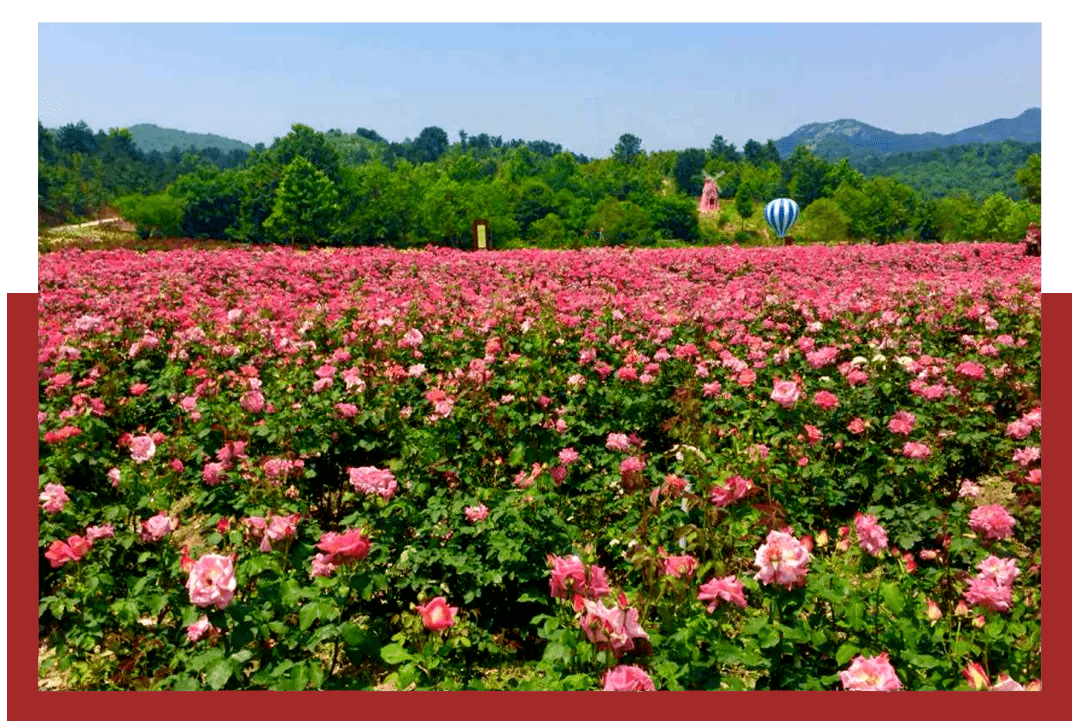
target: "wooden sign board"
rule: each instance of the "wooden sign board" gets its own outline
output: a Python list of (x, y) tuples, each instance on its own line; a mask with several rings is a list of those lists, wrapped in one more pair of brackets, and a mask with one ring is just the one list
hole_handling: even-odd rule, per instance
[(487, 219), (475, 219), (472, 224), (472, 230), (474, 250), (486, 250), (491, 247), (490, 230)]

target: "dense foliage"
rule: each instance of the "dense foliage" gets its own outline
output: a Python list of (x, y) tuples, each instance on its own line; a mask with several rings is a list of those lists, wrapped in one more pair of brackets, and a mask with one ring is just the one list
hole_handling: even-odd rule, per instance
[[(47, 656), (42, 665), (74, 689), (370, 689), (379, 686), (455, 689), (968, 689), (1036, 687), (1040, 678), (1040, 265), (1015, 244), (487, 252), (227, 246), (180, 241), (162, 250), (67, 250), (40, 256), (40, 613)], [(295, 158), (285, 165), (304, 182), (325, 186), (330, 172)], [(379, 164), (376, 175), (362, 184), (393, 185), (397, 173)]]
[(1001, 193), (1013, 200), (1029, 198), (1017, 177), (1017, 171), (1026, 165), (1030, 157), (1040, 153), (1041, 143), (1007, 142), (957, 145), (926, 151), (898, 153), (885, 156), (869, 157), (855, 164), (856, 168), (865, 175), (895, 178), (923, 194), (939, 198), (966, 194), (980, 201), (995, 193)]
[(225, 152), (215, 147), (183, 151), (175, 147), (164, 153), (156, 151), (145, 153), (138, 148), (128, 129), (110, 129), (108, 133), (100, 130), (95, 134), (85, 122), (70, 124), (52, 132), (38, 123), (38, 204), (39, 220), (47, 224), (54, 224), (88, 216), (119, 197), (135, 193), (150, 195), (161, 192), (180, 175), (207, 164), (215, 170), (236, 167), (246, 159), (248, 152), (239, 150)]
[[(617, 140), (608, 159), (589, 160), (550, 142), (514, 140), (460, 132), (456, 143), (439, 127), (427, 127), (414, 139), (389, 143), (373, 130), (319, 132), (299, 123), (269, 148), (255, 147), (240, 164), (235, 152), (211, 162), (185, 156), (178, 167), (162, 166), (163, 156), (141, 158), (124, 129), (93, 136), (88, 128), (64, 127), (58, 141), (41, 128), (39, 208), (43, 214), (82, 214), (110, 193), (117, 197), (133, 192), (169, 195), (183, 211), (179, 229), (166, 234), (249, 242), (303, 242), (308, 244), (470, 247), (472, 219), (487, 218), (495, 247), (576, 247), (594, 245), (653, 245), (666, 241), (727, 243), (769, 238), (755, 210), (774, 197), (793, 197), (808, 214), (790, 233), (799, 242), (849, 240), (898, 241), (1021, 240), (1028, 224), (1039, 221), (1038, 170), (1029, 164), (1020, 175), (1022, 145), (947, 150), (913, 168), (906, 161), (867, 176), (844, 160), (830, 164), (801, 146), (783, 160), (773, 142), (747, 141), (741, 154), (718, 135), (709, 148), (645, 153), (640, 138), (626, 133)], [(160, 212), (171, 206), (156, 197), (150, 205), (126, 198), (125, 215), (147, 235), (161, 233)], [(731, 212), (698, 216), (696, 203), (705, 175), (715, 177), (721, 197), (737, 202)], [(293, 162), (301, 156), (323, 180), (305, 179)], [(935, 182), (943, 168), (962, 174), (963, 182)], [(983, 198), (984, 177), (1003, 190)], [(1027, 190), (1027, 199), (1019, 202), (1007, 196)], [(829, 198), (837, 205), (814, 205)]]

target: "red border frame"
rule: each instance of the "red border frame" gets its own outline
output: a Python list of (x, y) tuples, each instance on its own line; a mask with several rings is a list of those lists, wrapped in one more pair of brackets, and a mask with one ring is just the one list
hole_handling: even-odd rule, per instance
[[(508, 719), (639, 720), (791, 719), (847, 719), (888, 716), (889, 720), (929, 718), (959, 720), (1071, 720), (1072, 677), (1071, 652), (1071, 300), (1070, 292), (1042, 296), (1044, 390), (1054, 395), (1043, 399), (1043, 471), (1052, 507), (1043, 510), (1044, 572), (1054, 576), (1043, 583), (1044, 625), (1042, 692), (996, 697), (974, 693), (905, 692), (869, 695), (864, 693), (780, 693), (769, 696), (765, 707), (759, 693), (644, 693), (633, 696), (597, 692), (561, 693), (556, 701), (541, 693), (265, 693), (201, 693), (198, 715), (224, 719), (263, 720), (343, 719), (386, 720)], [(8, 298), (8, 680), (8, 720), (82, 720), (90, 716), (134, 716), (190, 714), (189, 698), (176, 693), (42, 692), (37, 691), (36, 587), (37, 511), (37, 294), (9, 293)]]

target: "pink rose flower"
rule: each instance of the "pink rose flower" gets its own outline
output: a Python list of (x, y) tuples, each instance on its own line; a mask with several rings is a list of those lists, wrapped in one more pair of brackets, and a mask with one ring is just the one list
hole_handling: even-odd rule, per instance
[(774, 382), (774, 387), (771, 394), (771, 399), (779, 404), (783, 407), (788, 409), (792, 408), (799, 396), (798, 386), (795, 382), (778, 380)]
[(342, 402), (334, 405), (335, 417), (342, 419), (350, 419), (354, 417), (358, 414), (358, 409), (355, 404)]
[(990, 688), (990, 680), (983, 667), (979, 663), (971, 662), (961, 672), (969, 684), (972, 690), (978, 691)]
[(811, 445), (815, 445), (820, 442), (823, 438), (822, 432), (815, 425), (805, 424), (804, 427), (807, 433), (808, 440)]
[(215, 606), (221, 608), (227, 607), (233, 599), (236, 586), (232, 560), (227, 556), (212, 554), (205, 554), (196, 561), (189, 575), (187, 586), (191, 602), (195, 605), (201, 607)]
[(224, 464), (217, 462), (209, 462), (203, 467), (202, 478), (207, 485), (216, 485), (221, 483), (223, 479), (223, 474), (226, 468)]
[(585, 569), (579, 557), (574, 554), (564, 558), (548, 554), (547, 560), (551, 568), (551, 576), (549, 582), (552, 597), (569, 598), (572, 593), (584, 591), (585, 585)]
[(66, 503), (70, 500), (67, 496), (63, 486), (55, 483), (48, 483), (44, 487), (39, 499), (42, 504), (41, 508), (52, 515), (61, 511)]
[(992, 504), (975, 507), (969, 515), (969, 525), (978, 533), (986, 538), (999, 540), (1012, 537), (1012, 529), (1016, 522), (1009, 514), (1005, 508), (997, 504)]
[(619, 606), (606, 607), (602, 603), (587, 599), (583, 601), (584, 612), (579, 620), (587, 638), (601, 649), (610, 649), (616, 657), (634, 648), (634, 638), (648, 639), (648, 634), (638, 625), (638, 614), (636, 608), (625, 609)]
[(902, 686), (893, 668), (889, 662), (887, 653), (882, 652), (879, 656), (868, 659), (858, 656), (854, 658), (848, 670), (839, 673), (844, 689), (855, 691), (893, 691), (902, 690)]
[(919, 460), (926, 460), (931, 453), (930, 448), (925, 444), (917, 442), (906, 442), (903, 448), (903, 456)]
[(190, 642), (195, 643), (204, 636), (209, 631), (211, 626), (209, 622), (208, 617), (204, 614), (195, 622), (190, 625), (186, 628), (188, 638)]
[(406, 348), (416, 348), (423, 342), (424, 338), (422, 334), (416, 328), (411, 328), (398, 342), (399, 346)]
[(732, 504), (745, 497), (753, 485), (753, 481), (736, 475), (728, 477), (723, 486), (714, 487), (711, 492), (711, 502), (720, 507), (724, 507)]
[(152, 458), (156, 450), (156, 446), (153, 439), (147, 435), (141, 435), (132, 438), (130, 445), (132, 459), (137, 463), (141, 463), (146, 462)]
[(415, 607), (420, 613), (425, 628), (434, 631), (442, 631), (451, 627), (454, 623), (454, 617), (458, 611), (458, 607), (450, 607), (442, 596), (430, 600), (427, 604)]
[(807, 361), (813, 369), (819, 369), (835, 362), (838, 352), (838, 348), (829, 346), (807, 352), (806, 357)]
[(809, 552), (799, 541), (789, 534), (774, 530), (770, 532), (765, 543), (756, 552), (755, 565), (759, 570), (754, 578), (764, 585), (775, 584), (785, 586), (790, 590), (795, 586), (803, 586), (807, 575), (807, 563), (810, 557)]
[(629, 451), (630, 443), (628, 436), (622, 433), (609, 433), (606, 442), (607, 449), (623, 452)]
[(966, 578), (969, 588), (964, 594), (964, 600), (973, 605), (980, 605), (999, 612), (1008, 611), (1012, 605), (1012, 595), (1010, 586), (1003, 586), (991, 577), (980, 576), (979, 578)]
[(98, 539), (114, 537), (115, 533), (112, 524), (105, 524), (102, 526), (88, 526), (86, 536), (87, 540), (93, 543), (93, 541)]
[(906, 411), (898, 411), (893, 417), (888, 424), (889, 430), (894, 433), (906, 435), (910, 433), (916, 422), (916, 416)]
[(962, 497), (977, 497), (981, 492), (981, 487), (980, 487), (968, 479), (964, 479), (961, 483), (959, 494)]
[(607, 671), (603, 678), (602, 691), (655, 691), (654, 683), (645, 671), (636, 666), (628, 665), (619, 665)]
[(70, 535), (66, 542), (57, 540), (51, 544), (45, 555), (53, 568), (57, 568), (68, 561), (78, 561), (88, 552), (92, 544), (90, 540), (78, 535)]
[(110, 483), (114, 488), (119, 487), (121, 480), (121, 474), (119, 468), (111, 468), (107, 473), (107, 478)]
[(682, 555), (680, 556), (669, 556), (663, 560), (663, 574), (670, 575), (679, 578), (689, 578), (697, 567), (698, 563), (696, 559), (691, 555)]
[(314, 579), (315, 576), (332, 576), (337, 567), (329, 555), (320, 553), (313, 556), (311, 575)]
[(985, 367), (979, 363), (971, 361), (966, 361), (956, 366), (956, 372), (969, 378), (977, 380), (981, 380), (985, 378)]
[(160, 511), (158, 514), (143, 522), (140, 537), (143, 542), (153, 542), (158, 541), (170, 532), (178, 528), (179, 518), (169, 518), (165, 511)]
[(829, 391), (822, 390), (815, 393), (814, 398), (815, 404), (827, 410), (834, 408), (839, 405), (839, 399)]
[(643, 471), (645, 466), (641, 459), (635, 456), (631, 456), (624, 459), (620, 464), (620, 472), (625, 475), (630, 473), (641, 472)]
[(848, 431), (856, 435), (861, 434), (866, 429), (866, 422), (860, 418), (855, 418), (847, 426)]
[(865, 515), (860, 512), (855, 515), (855, 526), (862, 548), (873, 556), (885, 549), (887, 545), (887, 535), (885, 529), (877, 523), (875, 515)]
[(350, 481), (354, 488), (355, 492), (378, 496), (387, 501), (396, 492), (398, 485), (395, 478), (389, 469), (381, 469), (368, 466), (347, 469)]
[(1011, 587), (1019, 573), (1015, 558), (1005, 559), (990, 555), (978, 565), (981, 577), (992, 579), (1000, 586)]
[(471, 524), (486, 519), (489, 514), (489, 509), (482, 503), (476, 506), (470, 506), (465, 508), (465, 517)]
[(565, 465), (571, 464), (578, 461), (579, 455), (575, 449), (569, 447), (561, 449), (558, 455), (560, 462)]
[(1025, 467), (1041, 458), (1041, 449), (1038, 447), (1027, 447), (1025, 448), (1016, 450), (1013, 457), (1014, 461), (1019, 463)]
[(706, 607), (708, 613), (713, 613), (719, 604), (719, 599), (745, 609), (747, 605), (743, 591), (743, 585), (736, 576), (732, 575), (721, 580), (714, 578), (700, 587), (697, 599), (708, 603)]
[(1026, 437), (1031, 433), (1032, 429), (1031, 425), (1023, 419), (1020, 419), (1009, 423), (1006, 427), (1005, 432), (1006, 436), (1016, 439), (1022, 439)]
[(324, 533), (316, 547), (320, 550), (325, 552), (333, 562), (335, 566), (351, 563), (365, 558), (370, 550), (370, 540), (357, 529), (348, 529), (342, 534), (335, 532), (328, 532)]

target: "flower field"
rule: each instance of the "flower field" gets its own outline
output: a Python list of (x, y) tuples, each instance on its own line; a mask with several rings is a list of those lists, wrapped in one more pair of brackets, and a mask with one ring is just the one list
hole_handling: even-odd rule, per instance
[(62, 250), (39, 257), (40, 624), (46, 651), (39, 668), (74, 689), (578, 690), (1035, 690), (1041, 685), (1041, 330), (1039, 258), (1023, 257), (1024, 245), (992, 244), (486, 252), (176, 246), (166, 250)]

